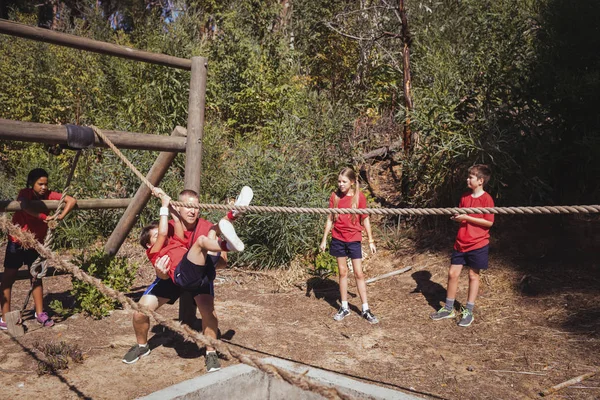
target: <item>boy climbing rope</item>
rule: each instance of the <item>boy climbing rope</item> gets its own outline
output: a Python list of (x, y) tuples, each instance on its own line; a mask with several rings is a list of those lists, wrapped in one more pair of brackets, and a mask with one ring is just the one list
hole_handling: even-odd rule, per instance
[[(58, 200), (62, 199), (62, 194), (48, 189), (48, 172), (41, 168), (37, 168), (30, 171), (28, 175), (26, 188), (22, 189), (18, 194), (17, 201), (20, 201), (22, 210), (14, 213), (12, 223), (20, 226), (22, 230), (32, 232), (39, 242), (43, 244), (48, 228), (48, 223), (52, 221), (60, 221), (74, 208), (77, 202), (75, 198), (67, 195), (64, 199), (65, 205), (60, 213), (49, 216), (34, 208), (29, 202), (35, 200)], [(0, 288), (0, 302), (3, 315), (11, 311), (11, 297), (12, 287), (16, 279), (18, 269), (23, 265), (30, 267), (39, 256), (36, 250), (23, 248), (17, 238), (9, 235), (4, 263), (4, 273)], [(32, 291), (35, 308), (35, 318), (43, 327), (50, 327), (55, 324), (43, 310), (43, 291), (42, 280), (31, 277)], [(0, 317), (0, 329), (7, 330), (6, 322)]]
[[(231, 211), (215, 226), (206, 220), (198, 219), (197, 209), (184, 207), (180, 207), (172, 212), (173, 222), (173, 232), (169, 235), (169, 223), (168, 219), (170, 198), (160, 189), (155, 189), (153, 193), (161, 199), (160, 221), (146, 226), (142, 231), (140, 242), (143, 247), (147, 249), (147, 254), (155, 269), (158, 278), (145, 292), (139, 303), (153, 310), (168, 302), (172, 305), (179, 297), (182, 290), (191, 292), (202, 315), (203, 335), (217, 339), (218, 322), (214, 308), (214, 291), (213, 282), (216, 275), (216, 269), (226, 267), (226, 251), (242, 251), (244, 246), (237, 236), (231, 222), (237, 218), (238, 211)], [(134, 327), (138, 344), (132, 347), (122, 361), (126, 363), (132, 363), (151, 352), (146, 340), (149, 328), (149, 319), (141, 313), (134, 313)], [(216, 371), (221, 367), (215, 350), (207, 346), (206, 367), (208, 372)], [(235, 206), (245, 206), (249, 204), (253, 196), (252, 190), (245, 186), (235, 202)], [(197, 195), (184, 191), (186, 195), (179, 198), (180, 202), (189, 203), (198, 202)], [(216, 238), (218, 232), (226, 239), (220, 242)], [(195, 228), (189, 229), (192, 218), (196, 221)]]

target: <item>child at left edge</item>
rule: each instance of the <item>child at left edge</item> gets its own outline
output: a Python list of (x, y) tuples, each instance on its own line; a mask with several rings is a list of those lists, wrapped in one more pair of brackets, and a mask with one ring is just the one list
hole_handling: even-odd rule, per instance
[[(14, 213), (12, 223), (20, 226), (22, 231), (30, 231), (40, 243), (44, 242), (48, 227), (47, 223), (53, 220), (60, 221), (74, 208), (77, 202), (75, 198), (65, 195), (65, 204), (61, 213), (49, 216), (31, 207), (28, 201), (37, 200), (60, 200), (63, 194), (48, 190), (48, 172), (41, 168), (36, 168), (29, 172), (26, 187), (19, 192), (17, 199), (21, 204), (22, 210)], [(17, 238), (9, 235), (4, 263), (4, 273), (0, 288), (0, 302), (3, 315), (11, 311), (11, 291), (17, 275), (18, 269), (23, 265), (31, 266), (40, 254), (34, 249), (24, 249)], [(43, 310), (43, 288), (41, 278), (33, 282), (34, 286), (32, 292), (35, 308), (35, 318), (43, 327), (50, 327), (55, 324)], [(0, 329), (7, 330), (7, 324), (0, 317)]]

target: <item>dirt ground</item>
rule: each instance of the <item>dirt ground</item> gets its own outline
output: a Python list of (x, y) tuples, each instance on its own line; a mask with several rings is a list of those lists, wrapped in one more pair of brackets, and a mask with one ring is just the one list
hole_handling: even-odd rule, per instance
[[(452, 244), (452, 235), (427, 241), (427, 233), (411, 235), (400, 233), (388, 240), (388, 247), (364, 260), (368, 279), (411, 265), (413, 270), (368, 285), (369, 303), (381, 322), (372, 326), (358, 316), (360, 302), (352, 278), (349, 290), (353, 314), (339, 323), (333, 320), (338, 298), (336, 277), (320, 279), (306, 273), (306, 265), (264, 276), (229, 270), (223, 272), (218, 280), (216, 305), (223, 339), (241, 351), (260, 356), (273, 356), (340, 373), (352, 378), (428, 398), (461, 399), (504, 399), (539, 398), (542, 390), (598, 368), (600, 357), (600, 267), (598, 259), (600, 243), (600, 223), (596, 220), (546, 218), (535, 234), (512, 220), (494, 231), (489, 271), (484, 272), (473, 326), (460, 329), (452, 319), (434, 322), (427, 317), (444, 300), (449, 251)], [(0, 333), (0, 392), (3, 398), (54, 398), (132, 399), (205, 373), (203, 352), (171, 332), (155, 326), (151, 338), (152, 354), (131, 365), (122, 364), (121, 358), (134, 342), (130, 313), (119, 309), (102, 321), (75, 314), (65, 320), (54, 314), (55, 327), (40, 329), (32, 319), (25, 322), (30, 331), (17, 341)], [(35, 345), (61, 342), (79, 346), (84, 352), (84, 361), (54, 375), (37, 376), (37, 360), (46, 359)], [(600, 399), (600, 374), (549, 397), (572, 399)], [(45, 300), (61, 299), (69, 306), (70, 276), (45, 278)], [(139, 296), (152, 277), (150, 264), (143, 264), (131, 296)], [(18, 281), (14, 287), (13, 307), (18, 307), (28, 288), (28, 281)], [(457, 300), (465, 302), (467, 274), (463, 271)], [(177, 318), (177, 305), (161, 308), (163, 315)], [(140, 257), (136, 247), (130, 246), (123, 250), (132, 257)], [(224, 366), (235, 364), (233, 360), (221, 360)]]

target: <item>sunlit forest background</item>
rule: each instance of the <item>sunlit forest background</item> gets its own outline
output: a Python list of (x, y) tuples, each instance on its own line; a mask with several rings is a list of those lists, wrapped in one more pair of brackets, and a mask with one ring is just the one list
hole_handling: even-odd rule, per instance
[[(203, 55), (209, 62), (201, 189), (201, 202), (222, 202), (247, 184), (255, 188), (255, 205), (325, 207), (340, 168), (351, 165), (360, 173), (371, 207), (454, 207), (465, 186), (466, 168), (475, 163), (488, 163), (494, 172), (488, 190), (500, 205), (598, 204), (600, 193), (600, 47), (599, 0), (439, 0), (405, 1), (406, 21), (404, 28), (397, 0), (217, 0), (195, 1), (108, 0), (30, 1), (2, 1), (1, 18), (148, 51), (186, 58)], [(190, 72), (0, 35), (0, 118), (41, 123), (94, 125), (104, 129), (168, 135), (176, 125), (186, 126)], [(324, 219), (307, 215), (256, 214), (246, 216), (240, 228), (249, 248), (237, 260), (264, 268), (284, 266), (296, 257), (316, 251)], [(61, 191), (74, 153), (40, 144), (0, 141), (0, 198), (14, 199), (31, 168), (44, 167), (50, 172), (51, 188)], [(125, 198), (133, 195), (141, 182), (107, 149), (86, 150), (71, 185), (77, 198)], [(83, 248), (111, 233), (123, 210), (73, 212), (58, 231), (58, 246)], [(184, 156), (180, 154), (161, 185), (173, 197), (183, 187)], [(130, 150), (123, 153), (143, 172), (148, 171), (157, 153)], [(411, 108), (407, 108), (403, 48), (410, 48)], [(156, 216), (155, 202), (140, 218), (139, 227)]]

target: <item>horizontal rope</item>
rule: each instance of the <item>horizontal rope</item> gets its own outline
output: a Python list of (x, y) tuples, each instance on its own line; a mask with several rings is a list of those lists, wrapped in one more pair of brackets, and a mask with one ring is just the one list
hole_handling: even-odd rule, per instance
[(530, 215), (553, 214), (581, 214), (600, 213), (600, 205), (554, 206), (507, 207), (469, 208), (460, 208), (456, 207), (448, 208), (367, 208), (363, 209), (341, 208), (318, 208), (296, 207), (266, 206), (240, 206), (213, 204), (191, 203), (186, 203), (172, 200), (171, 204), (175, 206), (212, 210), (230, 210), (232, 209), (244, 212), (248, 212), (263, 213), (267, 212), (282, 213), (295, 213), (318, 214), (326, 215), (333, 214), (390, 215), (444, 215), (467, 214), (488, 214), (511, 215)]

